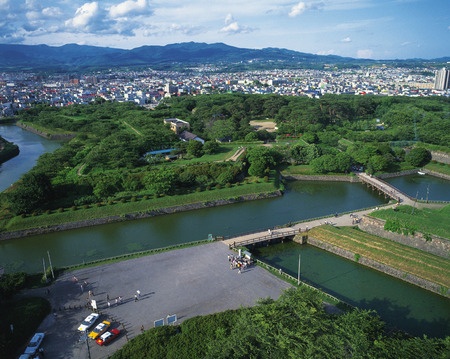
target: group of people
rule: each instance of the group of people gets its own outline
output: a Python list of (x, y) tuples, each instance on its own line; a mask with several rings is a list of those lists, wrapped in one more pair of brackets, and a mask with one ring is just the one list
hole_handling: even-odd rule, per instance
[[(113, 304), (117, 305), (116, 306), (122, 303), (123, 302), (123, 298), (120, 296), (119, 296), (115, 298)], [(109, 294), (107, 294), (107, 305), (109, 309), (111, 306), (111, 302), (109, 296)]]
[(228, 255), (228, 260), (230, 263), (230, 269), (234, 269), (236, 268), (238, 269), (238, 273), (240, 273), (251, 265), (252, 263), (251, 259), (244, 257), (240, 256)]

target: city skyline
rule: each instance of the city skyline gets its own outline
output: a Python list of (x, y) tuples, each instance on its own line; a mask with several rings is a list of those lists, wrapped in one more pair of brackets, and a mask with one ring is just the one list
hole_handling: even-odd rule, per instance
[(428, 59), (450, 56), (450, 28), (450, 3), (446, 0), (333, 0), (311, 1), (277, 1), (257, 0), (244, 1), (226, 0), (216, 4), (205, 0), (186, 2), (174, 0), (115, 0), (87, 2), (83, 0), (0, 0), (4, 16), (0, 23), (0, 43), (59, 46), (70, 43), (128, 49), (149, 45), (163, 45), (190, 41), (211, 43), (222, 42), (232, 46), (257, 49), (271, 47), (284, 48), (307, 53), (376, 59), (398, 59), (419, 58)]

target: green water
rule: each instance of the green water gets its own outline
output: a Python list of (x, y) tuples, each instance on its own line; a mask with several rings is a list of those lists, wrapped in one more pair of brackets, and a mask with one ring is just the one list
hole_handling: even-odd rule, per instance
[(300, 279), (352, 305), (366, 309), (374, 309), (389, 326), (403, 330), (417, 336), (426, 335), (436, 337), (442, 337), (450, 335), (450, 300), (376, 271), (367, 268), (353, 261), (347, 260), (330, 253), (309, 245), (300, 245), (293, 242), (289, 242), (265, 247), (261, 247), (252, 252), (260, 259), (282, 270), (296, 278), (298, 274), (298, 265), (300, 256)]

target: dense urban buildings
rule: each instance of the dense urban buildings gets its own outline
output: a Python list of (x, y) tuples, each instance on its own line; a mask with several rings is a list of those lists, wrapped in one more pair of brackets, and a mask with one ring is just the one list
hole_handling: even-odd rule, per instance
[(450, 88), (450, 70), (448, 70), (444, 67), (436, 72), (434, 87), (437, 90), (446, 90)]
[(157, 71), (150, 69), (137, 71), (113, 70), (83, 74), (69, 74), (59, 73), (44, 75), (22, 72), (0, 73), (0, 116), (8, 116), (20, 109), (27, 108), (38, 103), (44, 103), (54, 106), (65, 106), (73, 104), (85, 104), (99, 98), (109, 101), (123, 102), (128, 101), (150, 107), (158, 105), (161, 100), (167, 97), (219, 93), (274, 94), (289, 96), (304, 96), (318, 98), (326, 94), (375, 95), (384, 96), (449, 96), (449, 71), (444, 69), (437, 72), (435, 79), (433, 68), (399, 68), (380, 65), (345, 69), (337, 69), (330, 65), (321, 70), (311, 69), (298, 69), (260, 70), (230, 73), (221, 72), (219, 68), (206, 65), (187, 69), (183, 72), (171, 71)]

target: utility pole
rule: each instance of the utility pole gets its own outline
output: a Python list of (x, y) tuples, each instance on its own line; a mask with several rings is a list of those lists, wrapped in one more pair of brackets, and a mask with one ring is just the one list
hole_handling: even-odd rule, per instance
[(47, 276), (46, 272), (45, 259), (43, 258), (42, 257), (43, 261), (44, 276), (46, 283), (47, 281)]
[(51, 260), (50, 256), (49, 251), (47, 251), (49, 260), (49, 264), (51, 271), (53, 280), (54, 279), (55, 279), (54, 273)]

